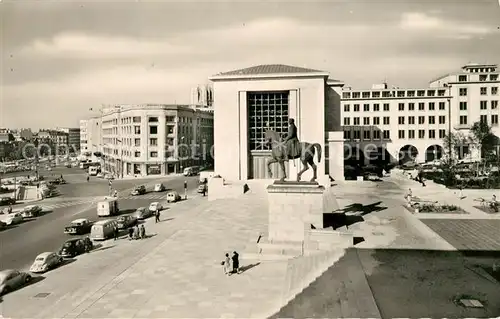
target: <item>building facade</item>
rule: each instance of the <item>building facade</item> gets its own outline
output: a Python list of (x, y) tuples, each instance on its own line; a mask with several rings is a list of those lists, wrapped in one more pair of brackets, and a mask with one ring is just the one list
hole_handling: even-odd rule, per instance
[[(445, 136), (450, 132), (460, 131), (467, 135), (473, 122), (484, 121), (491, 125), (494, 134), (500, 133), (498, 126), (499, 81), (498, 67), (494, 65), (468, 64), (459, 71), (439, 78), (430, 82), (428, 87), (411, 89), (395, 87), (388, 88), (386, 84), (375, 85), (370, 89), (360, 90), (344, 87), (342, 91), (341, 112), (345, 143), (347, 156), (352, 160), (366, 164), (372, 161), (386, 160), (404, 162), (410, 160), (424, 162), (440, 159), (444, 153)], [(473, 159), (478, 156), (469, 145), (464, 145), (456, 154), (461, 158), (468, 156)]]
[(213, 88), (209, 85), (199, 85), (191, 90), (191, 105), (197, 105), (201, 107), (212, 107), (213, 105)]
[(91, 159), (93, 161), (97, 161), (97, 158), (94, 153), (102, 153), (102, 143), (101, 124), (102, 122), (101, 117), (95, 117), (84, 120), (80, 120), (79, 136), (80, 138), (80, 155), (87, 159)]
[(60, 131), (68, 135), (68, 146), (70, 147), (71, 151), (72, 152), (79, 153), (81, 148), (80, 141), (81, 140), (80, 135), (80, 128), (57, 128), (56, 130)]
[(103, 110), (102, 121), (102, 146), (104, 157), (104, 170), (120, 176), (155, 175), (161, 175), (181, 172), (186, 167), (196, 165), (208, 165), (212, 160), (210, 154), (213, 143), (213, 111), (209, 108), (203, 108), (186, 105), (175, 105), (146, 104), (142, 105), (120, 105)]

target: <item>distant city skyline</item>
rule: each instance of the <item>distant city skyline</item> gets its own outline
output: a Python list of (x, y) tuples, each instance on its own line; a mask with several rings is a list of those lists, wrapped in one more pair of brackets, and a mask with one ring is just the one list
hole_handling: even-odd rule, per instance
[(97, 114), (88, 110), (104, 104), (169, 103), (186, 104), (190, 102), (191, 88), (208, 83), (208, 77), (214, 74), (255, 65), (279, 63), (328, 71), (332, 77), (356, 88), (368, 88), (385, 80), (391, 85), (403, 87), (421, 87), (437, 76), (458, 70), (467, 62), (500, 63), (499, 4), (497, 0), (461, 1), (399, 1), (395, 2), (369, 1), (333, 1), (300, 3), (266, 2), (117, 2), (96, 3), (90, 2), (16, 2), (7, 0), (0, 3), (3, 37), (0, 127), (28, 127), (34, 129), (59, 126), (78, 127), (78, 120)]

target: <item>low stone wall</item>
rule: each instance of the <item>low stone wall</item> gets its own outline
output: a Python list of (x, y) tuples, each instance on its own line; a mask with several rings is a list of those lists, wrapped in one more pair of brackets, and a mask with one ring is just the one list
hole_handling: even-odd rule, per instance
[(243, 182), (225, 182), (223, 178), (213, 177), (208, 182), (208, 200), (211, 201), (221, 199), (236, 198), (242, 195), (250, 189), (247, 184)]

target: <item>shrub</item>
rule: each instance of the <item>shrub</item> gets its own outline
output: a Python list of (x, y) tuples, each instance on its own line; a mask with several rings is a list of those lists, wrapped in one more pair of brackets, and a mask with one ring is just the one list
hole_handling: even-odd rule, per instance
[(440, 208), (443, 210), (451, 211), (455, 211), (461, 209), (458, 206), (454, 205), (442, 205)]

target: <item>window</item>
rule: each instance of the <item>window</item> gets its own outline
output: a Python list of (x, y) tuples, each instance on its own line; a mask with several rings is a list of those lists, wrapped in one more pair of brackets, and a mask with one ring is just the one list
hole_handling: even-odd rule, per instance
[(353, 132), (353, 138), (356, 139), (360, 139), (360, 131), (358, 130), (354, 131)]
[(439, 110), (445, 110), (445, 102), (439, 102)]
[(492, 100), (491, 103), (491, 109), (494, 110), (498, 108), (498, 101), (496, 100)]
[(487, 101), (480, 101), (480, 109), (482, 110), (486, 110), (487, 108)]
[(175, 122), (175, 116), (166, 116), (166, 122)]
[(428, 90), (427, 93), (428, 96), (431, 97), (435, 96), (435, 91), (433, 90)]
[(378, 104), (374, 104), (373, 107), (373, 111), (377, 112), (380, 111), (380, 105)]
[(423, 90), (418, 90), (417, 92), (417, 96), (420, 97), (426, 96), (425, 95), (425, 91)]
[(134, 156), (137, 158), (141, 156), (141, 155), (140, 151), (135, 151)]
[(487, 80), (487, 75), (482, 74), (480, 75), (479, 76), (479, 81), (482, 81), (483, 82)]
[(360, 125), (360, 118), (358, 117), (354, 117), (354, 125)]
[(445, 96), (445, 90), (438, 90), (438, 96)]
[(467, 82), (467, 75), (459, 75), (458, 80), (460, 82)]
[(444, 116), (439, 116), (439, 124), (445, 124), (446, 122), (446, 117)]
[(363, 110), (366, 112), (369, 112), (369, 104), (364, 104)]
[(134, 133), (137, 134), (141, 134), (141, 130), (140, 126), (134, 126)]
[(462, 96), (467, 96), (467, 88), (459, 88), (459, 95)]
[(429, 116), (429, 120), (428, 118), (429, 121), (429, 124), (435, 124), (435, 116)]
[(405, 107), (404, 103), (399, 103), (398, 107), (399, 111), (404, 111), (404, 105)]
[(349, 97), (351, 96), (350, 92), (343, 92), (343, 96), (341, 96), (345, 99), (351, 98)]
[(399, 116), (398, 119), (398, 124), (400, 125), (404, 125), (405, 123), (405, 117), (403, 116)]
[(363, 120), (363, 125), (370, 125), (370, 118), (368, 117), (364, 117)]
[(136, 147), (140, 147), (140, 140), (141, 142), (140, 138), (136, 138), (135, 137), (134, 144)]
[(415, 125), (415, 117), (413, 116), (409, 116), (408, 119), (409, 124), (413, 125), (414, 123)]
[(363, 98), (370, 98), (370, 92), (363, 92), (362, 95)]
[(388, 91), (383, 91), (382, 93), (382, 97), (391, 97), (391, 93)]
[(425, 103), (421, 102), (419, 104), (419, 110), (421, 111), (425, 110)]
[(149, 142), (150, 141), (149, 145), (150, 144), (152, 146), (156, 146), (158, 145), (157, 140), (156, 138), (150, 138)]
[(344, 107), (344, 112), (349, 112), (350, 110), (350, 105), (349, 104), (345, 104)]
[(351, 139), (351, 131), (344, 131), (344, 139), (348, 140)]
[(490, 80), (493, 81), (497, 81), (498, 79), (498, 74), (493, 74), (491, 75), (490, 76)]
[(496, 115), (491, 115), (491, 125), (496, 126), (498, 126), (498, 115), (494, 114)]
[(354, 112), (359, 112), (360, 110), (360, 105), (358, 104), (354, 104)]
[(459, 104), (459, 108), (462, 112), (463, 111), (467, 110), (467, 102), (460, 102)]
[(385, 125), (389, 125), (390, 123), (390, 118), (388, 117), (383, 117), (383, 124)]
[(418, 119), (418, 124), (425, 124), (425, 116), (419, 116)]
[(433, 111), (434, 109), (435, 111), (435, 103), (434, 102), (430, 102), (429, 105), (429, 110)]
[(381, 137), (380, 131), (376, 130), (374, 131), (373, 132), (373, 139), (378, 139), (378, 141)]
[(439, 138), (443, 139), (444, 138), (446, 137), (446, 130), (442, 129), (440, 129), (439, 132)]
[(414, 111), (415, 109), (415, 103), (409, 103), (408, 106), (408, 110), (410, 111)]
[(384, 103), (383, 106), (383, 110), (385, 111), (389, 111), (390, 109), (390, 107), (388, 103)]
[(348, 118), (344, 118), (344, 125), (350, 125), (350, 118), (346, 117)]
[(158, 117), (149, 117), (148, 120), (148, 122), (158, 122)]
[(373, 125), (380, 125), (380, 117), (373, 117)]
[(360, 92), (353, 92), (352, 94), (352, 98), (360, 98)]
[(491, 95), (497, 95), (498, 93), (498, 87), (491, 87)]
[(407, 94), (408, 97), (415, 97), (415, 91), (408, 91)]
[(480, 94), (483, 95), (487, 95), (487, 87), (481, 87), (480, 90)]
[(397, 93), (397, 97), (405, 97), (405, 91), (398, 91)]
[(390, 131), (388, 130), (384, 130), (383, 133), (383, 139), (387, 139), (386, 140), (390, 139)]
[(459, 121), (460, 125), (467, 125), (467, 116), (465, 116), (461, 115)]
[(480, 122), (483, 123), (487, 123), (487, 115), (480, 115)]
[(420, 130), (419, 129), (418, 134), (419, 139), (424, 139), (425, 137), (425, 130)]
[(282, 91), (280, 92), (247, 92), (247, 99), (248, 133), (249, 140), (248, 149), (250, 151), (261, 150), (268, 150), (271, 148), (265, 142), (266, 121), (267, 123), (276, 133), (281, 134), (286, 130), (288, 120), (289, 98), (289, 91)]
[(140, 123), (141, 121), (141, 117), (136, 117), (138, 116), (134, 117), (133, 118), (133, 123)]
[(369, 140), (371, 139), (370, 132), (371, 131), (366, 130), (364, 131), (363, 132), (363, 139), (365, 140)]
[(379, 98), (380, 96), (380, 92), (378, 91), (374, 91), (376, 92), (372, 92), (372, 97), (375, 98)]
[(409, 130), (408, 133), (408, 138), (410, 139), (414, 139), (415, 137), (415, 130)]
[(436, 138), (435, 134), (435, 130), (431, 129), (430, 131), (429, 129), (429, 137), (430, 139), (434, 139)]
[(151, 152), (150, 153), (150, 157), (154, 158), (158, 157), (158, 152), (154, 151), (153, 151)]
[(405, 131), (403, 130), (398, 130), (398, 138), (400, 139), (404, 139), (405, 137)]
[(167, 134), (174, 134), (174, 126), (170, 125), (168, 125), (167, 128)]

